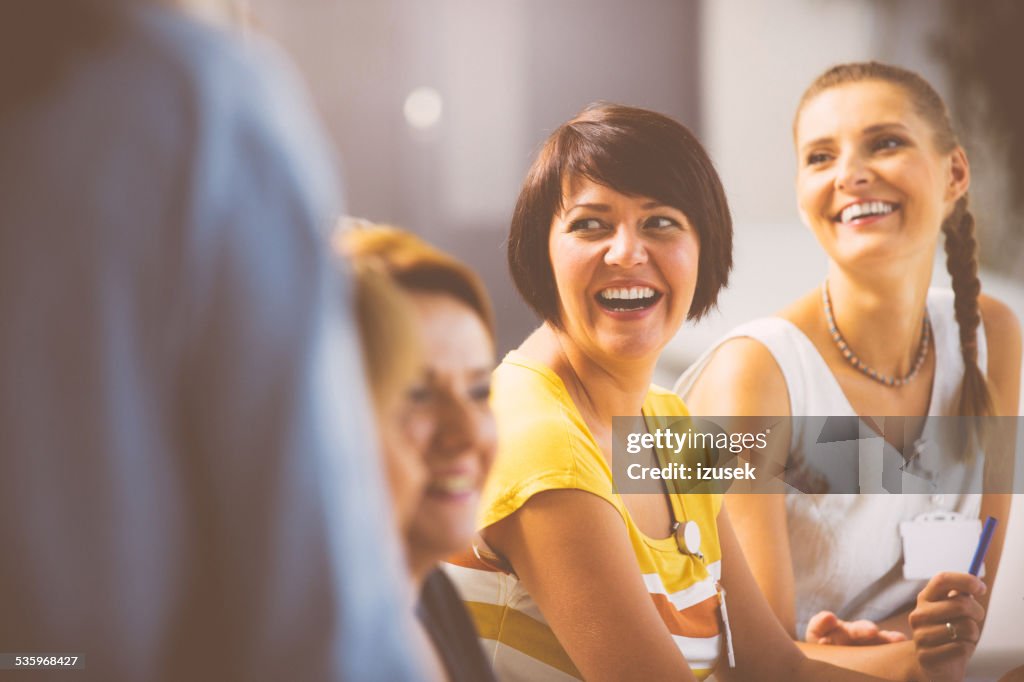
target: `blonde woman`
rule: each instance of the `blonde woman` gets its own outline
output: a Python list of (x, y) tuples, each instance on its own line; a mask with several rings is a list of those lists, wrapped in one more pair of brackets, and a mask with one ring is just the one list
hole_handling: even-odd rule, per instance
[[(941, 99), (920, 76), (900, 68), (873, 62), (839, 65), (820, 76), (802, 97), (793, 128), (798, 161), (796, 188), (801, 215), (829, 258), (827, 281), (773, 317), (754, 321), (734, 330), (682, 377), (676, 388), (696, 412), (704, 415), (967, 416), (1017, 414), (1021, 351), (1020, 324), (1005, 305), (979, 292), (974, 221), (966, 203), (971, 171)], [(938, 573), (930, 582), (903, 580), (898, 524), (934, 510), (1007, 520), (1008, 495), (963, 493), (936, 495), (735, 495), (729, 499), (738, 535), (760, 585), (784, 627), (809, 656), (899, 679), (914, 677), (920, 664), (930, 680), (959, 679), (979, 637), (988, 591), (996, 577), (1006, 523), (999, 526), (987, 558), (984, 581), (967, 574)], [(943, 464), (941, 475), (966, 480), (980, 476), (981, 459), (962, 451)], [(953, 290), (929, 290), (936, 247), (943, 236)], [(813, 446), (813, 436), (793, 420), (791, 456), (804, 456)], [(917, 451), (896, 443), (908, 461)]]
[[(403, 534), (411, 584), (418, 597), (417, 611), (423, 634), (434, 645), (428, 648), (431, 677), (459, 682), (486, 682), (494, 679), (473, 626), (452, 584), (438, 566), (441, 560), (471, 545), (481, 489), (492, 464), (496, 438), (494, 422), (488, 403), (494, 358), (493, 318), (489, 298), (478, 276), (469, 267), (406, 231), (382, 226), (370, 226), (341, 233), (337, 244), (356, 264), (360, 285), (359, 310), (368, 368), (378, 405), (378, 421), (392, 492)], [(386, 273), (389, 283), (378, 279)]]

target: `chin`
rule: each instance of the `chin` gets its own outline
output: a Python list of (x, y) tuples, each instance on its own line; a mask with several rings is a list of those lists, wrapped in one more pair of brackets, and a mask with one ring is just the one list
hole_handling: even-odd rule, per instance
[(418, 538), (423, 545), (430, 547), (436, 557), (440, 560), (470, 547), (476, 531), (475, 522), (476, 504), (468, 513), (452, 510), (431, 510), (431, 513), (425, 513), (422, 509), (414, 522), (413, 535)]
[(882, 239), (878, 240), (865, 240), (858, 245), (849, 244), (839, 249), (833, 258), (842, 268), (854, 270), (868, 268), (872, 269), (881, 268), (885, 269), (893, 266), (904, 267), (903, 261), (892, 240)]
[(656, 339), (646, 335), (630, 335), (628, 336), (616, 336), (612, 338), (603, 340), (600, 346), (605, 355), (618, 360), (625, 360), (638, 361), (648, 359), (656, 361), (667, 341), (660, 336)]

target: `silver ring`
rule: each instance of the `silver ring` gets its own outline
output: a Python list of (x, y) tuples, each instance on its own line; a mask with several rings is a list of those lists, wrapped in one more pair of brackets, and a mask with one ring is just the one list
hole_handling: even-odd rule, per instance
[(958, 640), (958, 633), (955, 627), (951, 622), (947, 621), (945, 624), (946, 629), (950, 637), (950, 641), (954, 642)]

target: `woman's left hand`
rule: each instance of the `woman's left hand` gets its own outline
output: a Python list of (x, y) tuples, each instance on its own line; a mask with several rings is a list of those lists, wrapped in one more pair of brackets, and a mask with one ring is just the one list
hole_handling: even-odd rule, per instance
[(966, 573), (944, 572), (935, 575), (918, 595), (917, 606), (909, 615), (909, 623), (913, 631), (913, 637), (920, 667), (930, 682), (942, 682), (946, 680), (963, 680), (967, 662), (973, 653), (978, 641), (986, 611), (976, 599), (985, 593), (987, 588), (979, 578)]

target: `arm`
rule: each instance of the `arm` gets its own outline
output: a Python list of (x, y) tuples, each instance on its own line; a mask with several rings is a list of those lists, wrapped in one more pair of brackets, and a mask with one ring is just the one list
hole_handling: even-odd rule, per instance
[[(698, 415), (768, 415), (789, 416), (789, 396), (782, 373), (771, 354), (763, 345), (750, 339), (735, 339), (723, 345), (711, 361), (686, 399), (691, 411)], [(805, 633), (796, 633), (794, 574), (791, 565), (784, 494), (739, 494), (727, 496), (726, 503), (735, 532), (757, 584), (785, 632), (799, 640)], [(907, 679), (913, 674), (915, 658), (913, 646), (910, 642), (873, 647), (797, 643), (806, 656), (841, 666), (885, 676), (896, 675), (895, 679)], [(790, 438), (788, 429), (773, 441), (780, 447), (788, 448)], [(782, 461), (787, 453), (771, 453), (773, 460)]]
[(730, 523), (728, 513), (724, 508), (718, 518), (718, 524), (722, 555), (722, 584), (726, 592), (737, 665), (733, 670), (720, 664), (715, 674), (725, 682), (755, 679), (772, 681), (809, 680), (825, 680), (834, 681), (877, 679), (854, 671), (833, 667), (823, 662), (806, 658), (784, 630), (761, 593), (744, 559), (742, 550)]
[[(789, 417), (790, 403), (784, 377), (770, 352), (761, 344), (751, 339), (739, 338), (723, 344), (702, 373), (690, 393), (683, 398), (694, 415), (720, 416), (743, 415)], [(784, 494), (741, 494), (726, 496), (726, 506), (731, 512), (736, 533), (757, 583), (786, 632), (795, 634), (795, 606), (794, 583), (786, 521)], [(788, 449), (790, 437), (788, 428), (770, 441), (784, 450)], [(771, 456), (778, 461), (784, 460), (788, 452), (778, 452)]]
[[(979, 306), (986, 332), (988, 359), (987, 377), (995, 414), (999, 417), (1010, 417), (1019, 413), (1022, 344), (1020, 322), (1009, 308), (1000, 301), (984, 295), (979, 298)], [(985, 560), (985, 574), (983, 580), (988, 590), (977, 599), (986, 610), (994, 584), (1005, 540), (1012, 495), (999, 493), (985, 493), (982, 498), (981, 519), (993, 516), (999, 520)], [(1011, 444), (1015, 442), (1015, 429), (1005, 430), (1005, 426), (1012, 426), (1009, 420), (999, 419), (1000, 439)], [(1014, 480), (1012, 448), (1009, 457), (1009, 469), (1000, 467), (998, 472), (986, 472), (986, 485), (990, 475), (997, 475), (1007, 480)]]
[(644, 584), (620, 516), (611, 505), (593, 494), (579, 490), (554, 490), (536, 494), (521, 509), (483, 531), (488, 544), (509, 561), (582, 676), (588, 680), (658, 679), (695, 680), (686, 662), (657, 611)]

